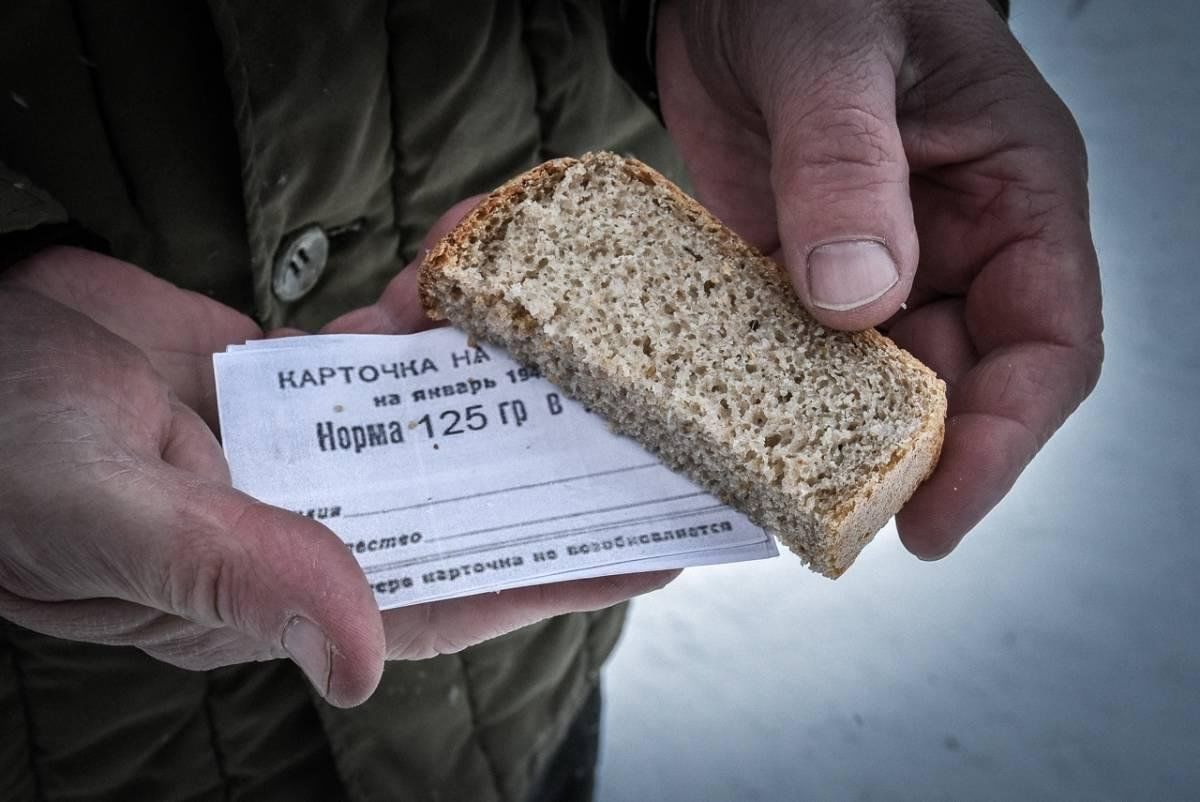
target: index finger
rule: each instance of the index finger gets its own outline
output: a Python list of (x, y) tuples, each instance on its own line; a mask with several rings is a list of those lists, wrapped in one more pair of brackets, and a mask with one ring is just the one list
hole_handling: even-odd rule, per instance
[(423, 239), (416, 259), (405, 267), (388, 283), (377, 302), (342, 315), (324, 326), (321, 333), (391, 334), (420, 332), (437, 325), (425, 312), (418, 295), (418, 267), (425, 254), (444, 236), (452, 230), (464, 216), (485, 197), (478, 194), (458, 202), (436, 221)]
[[(1100, 300), (1097, 264), (1087, 225), (1065, 202), (1042, 215), (1036, 233), (1022, 236), (1000, 249), (975, 276), (967, 293), (959, 335), (980, 359), (960, 376), (947, 376), (949, 387), (948, 421), (942, 455), (935, 471), (896, 518), (902, 539), (910, 550), (926, 559), (944, 556), (1008, 492), (1025, 466), (1097, 383), (1102, 356)], [(920, 317), (937, 314), (936, 307), (915, 310), (913, 319), (903, 322), (898, 338), (919, 356), (956, 349), (944, 341), (956, 335), (943, 327), (936, 330), (938, 341), (919, 328)]]
[(913, 23), (929, 34), (914, 47), (913, 69), (901, 89), (901, 129), (913, 171), (912, 190), (921, 254), (915, 285), (920, 296), (889, 333), (942, 374), (949, 386), (948, 420), (943, 452), (936, 470), (896, 518), (902, 539), (911, 551), (926, 558), (944, 555), (1007, 493), (1024, 467), (1096, 384), (1103, 354), (1099, 270), (1089, 227), (1086, 150), (1072, 116), (998, 17), (981, 5), (932, 4), (921, 6)]

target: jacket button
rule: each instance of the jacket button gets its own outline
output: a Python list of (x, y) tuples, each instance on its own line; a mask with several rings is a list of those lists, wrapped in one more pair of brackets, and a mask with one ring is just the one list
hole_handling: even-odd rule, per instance
[(329, 251), (329, 240), (322, 228), (314, 224), (298, 230), (284, 240), (277, 253), (273, 267), (272, 290), (276, 297), (282, 302), (293, 302), (305, 296), (315, 285), (325, 270)]

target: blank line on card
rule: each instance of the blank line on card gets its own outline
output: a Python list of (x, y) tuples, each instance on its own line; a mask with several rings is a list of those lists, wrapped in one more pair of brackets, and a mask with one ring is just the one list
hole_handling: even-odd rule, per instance
[(665, 520), (679, 520), (713, 512), (724, 511), (728, 512), (728, 508), (718, 503), (690, 510), (674, 511), (652, 515), (616, 520), (594, 525), (551, 531), (514, 539), (458, 549), (364, 568), (364, 572), (369, 575), (404, 567), (436, 562), (446, 559), (467, 556), (478, 553), (493, 552), (507, 548), (566, 537), (594, 533)]
[(435, 538), (438, 542), (494, 532), (506, 529), (516, 528), (555, 521), (629, 509), (641, 506), (645, 506), (693, 498), (706, 494), (700, 491), (690, 493), (600, 508), (585, 510), (537, 519), (462, 532)]
[(647, 463), (602, 471), (498, 489), (449, 498), (432, 500), (408, 505), (344, 514), (343, 518), (354, 518), (378, 515), (415, 509), (517, 491), (622, 473), (662, 466), (659, 462)]

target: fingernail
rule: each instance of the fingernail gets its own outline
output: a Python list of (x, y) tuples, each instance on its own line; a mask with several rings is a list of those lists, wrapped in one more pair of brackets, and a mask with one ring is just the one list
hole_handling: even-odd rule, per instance
[(872, 240), (847, 240), (820, 245), (810, 253), (808, 263), (809, 300), (816, 306), (833, 311), (844, 311), (859, 308), (879, 298), (895, 285), (899, 278), (896, 265), (889, 251), (882, 243)]
[(282, 646), (289, 656), (303, 671), (313, 685), (323, 698), (327, 697), (330, 687), (332, 663), (331, 657), (332, 647), (320, 629), (308, 619), (297, 615), (291, 619), (286, 626), (282, 638)]
[(947, 551), (937, 551), (939, 552), (927, 551), (929, 552), (913, 553), (920, 561), (932, 563), (940, 561), (946, 557), (951, 552)]
[(683, 573), (683, 569), (677, 569), (664, 572), (664, 575), (660, 583), (659, 582), (653, 590), (659, 590), (665, 587), (675, 580)]
[(958, 542), (947, 544), (940, 541), (918, 540), (914, 543), (911, 538), (905, 542), (906, 548), (918, 559), (925, 562), (936, 562), (943, 559), (953, 552)]

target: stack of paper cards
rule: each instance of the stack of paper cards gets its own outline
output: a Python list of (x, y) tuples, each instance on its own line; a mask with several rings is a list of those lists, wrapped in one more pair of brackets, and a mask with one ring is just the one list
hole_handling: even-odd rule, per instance
[(606, 423), (500, 349), (471, 343), (460, 330), (442, 328), (407, 336), (327, 335), (252, 342), (214, 356), (223, 444), (236, 487), (265, 502), (317, 519), (339, 536), (364, 569), (382, 609), (500, 589), (595, 576), (763, 558), (778, 555), (772, 537), (667, 467), (635, 442), (612, 433)]

